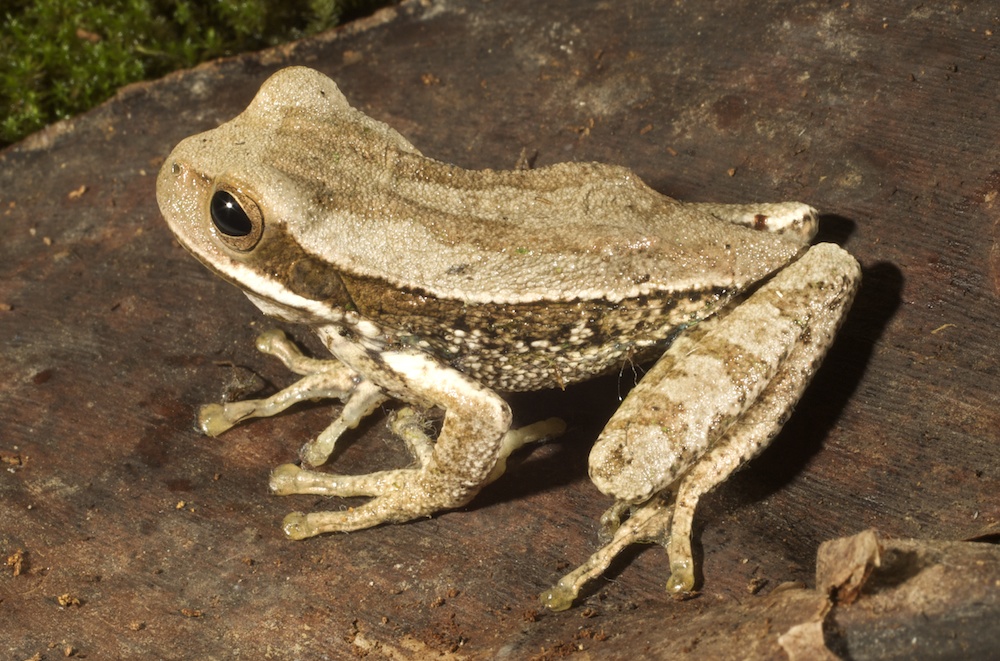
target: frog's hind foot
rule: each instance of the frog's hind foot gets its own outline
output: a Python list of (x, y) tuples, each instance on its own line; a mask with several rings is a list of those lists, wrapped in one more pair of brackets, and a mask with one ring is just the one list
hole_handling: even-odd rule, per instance
[(294, 540), (299, 540), (327, 533), (346, 532), (370, 528), (387, 523), (400, 523), (424, 516), (430, 516), (437, 508), (425, 503), (414, 505), (422, 499), (407, 498), (407, 494), (398, 492), (374, 498), (361, 506), (335, 511), (315, 512), (311, 513), (293, 512), (287, 515), (282, 522), (282, 528), (287, 537)]
[(419, 469), (402, 469), (383, 471), (360, 475), (339, 475), (304, 469), (293, 464), (283, 464), (273, 470), (269, 480), (269, 488), (275, 495), (319, 495), (331, 497), (378, 497), (403, 489), (418, 476)]
[[(673, 514), (673, 492), (669, 490), (655, 496), (644, 504), (631, 508), (626, 504), (616, 503), (602, 517), (602, 524), (617, 523), (611, 539), (576, 569), (562, 577), (555, 586), (539, 595), (543, 605), (555, 611), (565, 610), (571, 607), (583, 586), (606, 571), (612, 561), (627, 547), (637, 543), (654, 543), (665, 544), (668, 538)], [(632, 512), (625, 521), (620, 521), (626, 508)]]
[[(444, 488), (427, 472), (436, 443), (428, 433), (432, 431), (423, 416), (411, 407), (403, 407), (390, 419), (390, 427), (407, 445), (419, 466), (360, 475), (338, 475), (305, 469), (293, 464), (279, 465), (271, 474), (269, 484), (271, 491), (277, 495), (317, 495), (333, 497), (371, 497), (370, 501), (360, 506), (337, 511), (308, 513), (294, 512), (286, 517), (282, 526), (287, 536), (293, 539), (302, 539), (325, 533), (357, 530), (385, 523), (399, 523), (461, 505), (475, 495), (475, 491), (454, 492)], [(502, 474), (506, 459), (510, 453), (528, 443), (544, 440), (564, 432), (565, 423), (556, 417), (509, 431), (504, 435), (498, 461), (487, 481), (491, 481)]]

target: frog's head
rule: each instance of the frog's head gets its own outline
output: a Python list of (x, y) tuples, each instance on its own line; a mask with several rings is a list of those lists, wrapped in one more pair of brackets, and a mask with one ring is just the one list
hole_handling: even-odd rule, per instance
[[(157, 199), (163, 215), (178, 241), (211, 270), (238, 286), (266, 313), (292, 321), (307, 322), (337, 320), (351, 303), (339, 274), (351, 268), (350, 260), (336, 252), (337, 241), (328, 241), (331, 248), (325, 255), (302, 247), (301, 233), (322, 231), (336, 235), (338, 222), (352, 222), (352, 215), (340, 191), (354, 190), (351, 180), (360, 176), (351, 163), (378, 149), (413, 150), (412, 146), (390, 128), (352, 109), (334, 82), (318, 72), (302, 67), (281, 70), (266, 81), (245, 112), (215, 129), (185, 139), (170, 153), (157, 178)], [(331, 214), (334, 198), (341, 207)]]

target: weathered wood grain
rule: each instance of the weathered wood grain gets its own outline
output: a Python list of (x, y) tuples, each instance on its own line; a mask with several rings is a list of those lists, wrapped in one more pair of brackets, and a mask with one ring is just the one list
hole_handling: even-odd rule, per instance
[[(92, 658), (347, 658), (367, 652), (374, 658), (551, 658), (575, 652), (598, 658), (699, 655), (698, 641), (730, 638), (733, 651), (780, 658), (779, 631), (761, 627), (783, 581), (811, 583), (819, 543), (873, 526), (888, 536), (959, 540), (1000, 531), (1000, 152), (996, 116), (1000, 79), (999, 16), (988, 3), (794, 2), (414, 1), (313, 40), (212, 64), (125, 90), (111, 103), (0, 152), (0, 553), (12, 559), (0, 574), (0, 657), (57, 659), (67, 651)], [(666, 598), (667, 557), (656, 547), (632, 552), (572, 612), (544, 614), (534, 596), (596, 547), (597, 517), (608, 503), (586, 479), (586, 452), (632, 375), (514, 401), (521, 421), (561, 414), (572, 426), (564, 439), (516, 457), (508, 474), (465, 509), (421, 522), (293, 543), (277, 527), (285, 512), (314, 506), (309, 498), (282, 499), (266, 494), (266, 475), (330, 420), (325, 405), (238, 427), (219, 439), (203, 438), (192, 427), (199, 404), (291, 382), (281, 367), (253, 351), (253, 336), (271, 325), (235, 290), (207, 272), (174, 243), (155, 206), (154, 175), (175, 142), (237, 114), (271, 71), (290, 64), (311, 65), (336, 79), (352, 104), (393, 125), (429, 156), (471, 167), (512, 167), (523, 150), (539, 165), (566, 160), (598, 160), (630, 166), (657, 189), (683, 199), (728, 202), (798, 198), (823, 210), (823, 238), (840, 242), (863, 262), (865, 282), (841, 337), (787, 429), (762, 457), (703, 502), (694, 525), (703, 594), (683, 603)], [(334, 458), (337, 471), (368, 471), (406, 462), (405, 453), (376, 419)], [(972, 614), (955, 636), (997, 636)], [(751, 647), (739, 631), (765, 636)], [(873, 637), (845, 635), (856, 647)]]

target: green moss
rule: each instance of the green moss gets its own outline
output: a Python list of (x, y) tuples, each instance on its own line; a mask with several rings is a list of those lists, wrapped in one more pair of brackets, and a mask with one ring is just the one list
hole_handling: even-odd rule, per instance
[(69, 117), (108, 99), (121, 85), (152, 78), (220, 56), (255, 50), (312, 34), (336, 25), (340, 20), (390, 4), (391, 0), (231, 0), (222, 3), (181, 0), (7, 0), (4, 4), (0, 37), (0, 144), (14, 142), (56, 120)]

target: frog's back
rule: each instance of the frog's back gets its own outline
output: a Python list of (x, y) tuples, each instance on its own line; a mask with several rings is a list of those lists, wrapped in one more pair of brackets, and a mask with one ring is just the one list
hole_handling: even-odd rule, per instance
[(217, 130), (219, 147), (253, 148), (253, 154), (227, 157), (224, 162), (238, 162), (243, 176), (256, 178), (261, 207), (285, 223), (291, 236), (304, 250), (349, 274), (381, 279), (398, 288), (418, 290), (430, 296), (469, 303), (517, 303), (562, 300), (620, 301), (641, 296), (694, 292), (717, 287), (740, 288), (758, 280), (794, 256), (801, 248), (800, 241), (738, 227), (653, 191), (626, 168), (593, 163), (565, 163), (539, 169), (513, 171), (467, 170), (425, 157), (394, 129), (351, 107), (332, 80), (307, 68), (283, 69), (266, 82), (244, 114)]
[(344, 272), (385, 279), (396, 287), (420, 290), (432, 296), (472, 303), (514, 303), (556, 300), (620, 301), (645, 295), (697, 291), (714, 287), (743, 288), (790, 260), (802, 247), (798, 240), (739, 227), (653, 191), (626, 168), (596, 163), (564, 163), (534, 170), (515, 171), (467, 170), (427, 158), (415, 151), (390, 148), (359, 151), (330, 146), (337, 159), (318, 177), (314, 158), (305, 169), (300, 158), (289, 161), (276, 154), (271, 164), (304, 189), (312, 189), (311, 208), (319, 201), (323, 210), (307, 222), (297, 223), (293, 231), (303, 248), (343, 267)]

